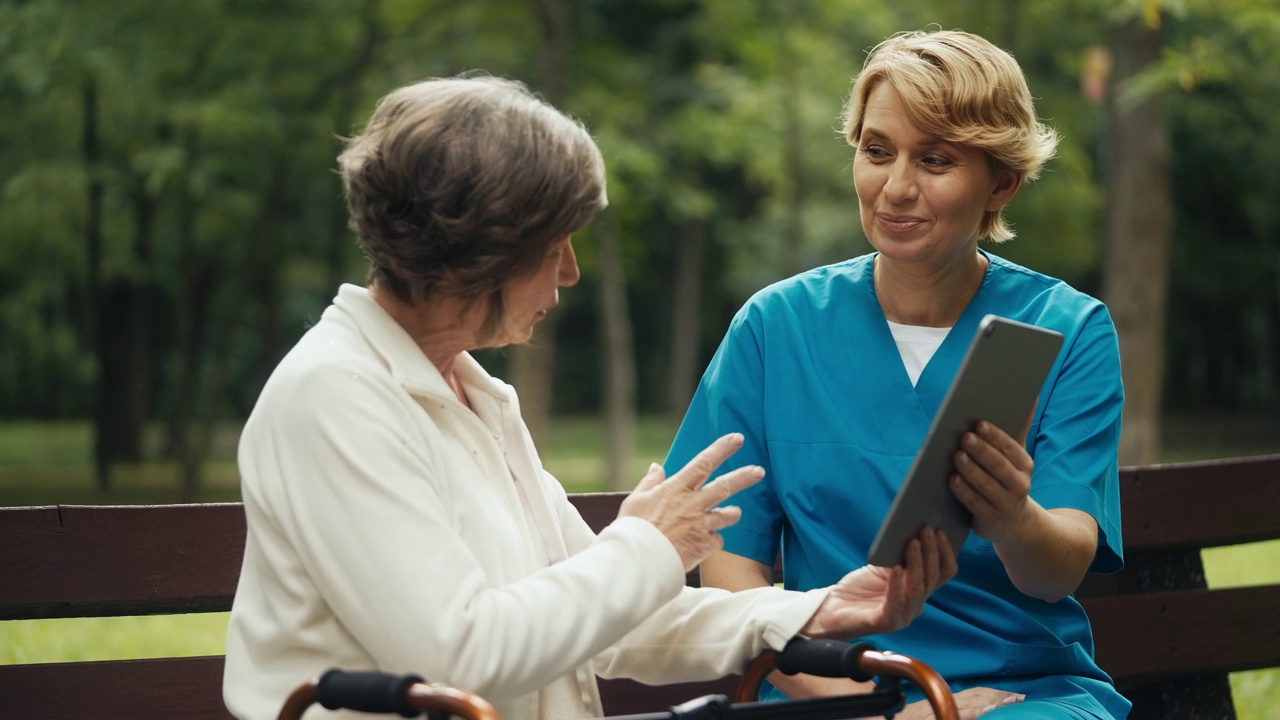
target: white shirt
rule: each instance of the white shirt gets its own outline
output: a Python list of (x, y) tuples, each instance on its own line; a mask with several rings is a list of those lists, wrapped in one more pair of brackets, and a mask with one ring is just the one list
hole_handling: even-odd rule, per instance
[(913, 386), (915, 386), (921, 373), (950, 331), (950, 327), (940, 328), (900, 324), (886, 320), (896, 344), (906, 370)]

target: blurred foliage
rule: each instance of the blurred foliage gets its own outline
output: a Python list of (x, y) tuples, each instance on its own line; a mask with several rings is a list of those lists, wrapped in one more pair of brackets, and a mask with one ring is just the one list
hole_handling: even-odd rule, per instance
[[(193, 0), (175, 5), (139, 0), (0, 0), (0, 250), (0, 416), (81, 419), (93, 414), (96, 384), (104, 377), (95, 339), (145, 322), (144, 398), (149, 418), (244, 418), (271, 367), (323, 309), (339, 282), (360, 282), (365, 269), (345, 224), (334, 157), (378, 97), (404, 82), (478, 68), (538, 85), (538, 4), (520, 0)], [(635, 325), (640, 410), (660, 411), (673, 308), (669, 286), (685, 226), (695, 220), (707, 231), (699, 346), (705, 361), (734, 311), (751, 292), (794, 271), (865, 252), (850, 175), (851, 151), (839, 137), (839, 112), (867, 50), (893, 31), (931, 27), (971, 29), (1010, 49), (1025, 68), (1041, 114), (1065, 136), (1058, 156), (1009, 208), (1019, 239), (993, 251), (1097, 293), (1107, 143), (1099, 109), (1082, 90), (1085, 54), (1104, 43), (1108, 23), (1133, 14), (1172, 25), (1166, 61), (1129, 90), (1166, 93), (1174, 136), (1175, 239), (1167, 357), (1169, 403), (1183, 409), (1275, 409), (1280, 403), (1280, 122), (1268, 106), (1280, 90), (1280, 0), (1004, 0), (807, 0), (559, 0), (573, 14), (573, 92), (563, 108), (585, 120), (608, 162), (612, 218), (621, 243)], [(600, 403), (593, 244), (580, 241), (583, 286), (566, 293), (559, 329), (557, 411), (592, 412)], [(109, 287), (132, 287), (143, 314), (127, 317), (109, 304)], [(97, 186), (102, 197), (97, 224), (89, 197)], [(85, 145), (89, 127), (96, 133), (96, 157)], [(501, 373), (504, 353), (484, 356)]]

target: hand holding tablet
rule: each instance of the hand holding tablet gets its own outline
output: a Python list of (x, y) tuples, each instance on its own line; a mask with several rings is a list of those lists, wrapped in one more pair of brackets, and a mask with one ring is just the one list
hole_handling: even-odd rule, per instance
[(886, 567), (902, 563), (905, 545), (928, 524), (945, 532), (955, 553), (959, 553), (971, 528), (972, 516), (948, 488), (948, 479), (954, 471), (952, 460), (961, 436), (979, 420), (987, 420), (1016, 438), (1034, 408), (1040, 391), (1062, 345), (1062, 335), (1054, 331), (988, 314), (982, 321), (899, 492), (895, 498), (869, 552), (868, 563)]

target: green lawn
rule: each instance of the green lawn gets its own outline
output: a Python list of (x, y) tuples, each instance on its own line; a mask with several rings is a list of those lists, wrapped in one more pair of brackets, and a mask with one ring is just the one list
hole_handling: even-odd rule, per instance
[[(86, 423), (0, 423), (0, 505), (165, 503), (178, 501), (178, 470), (173, 464), (154, 460), (115, 470), (115, 487), (107, 494), (95, 488), (90, 460), (91, 434)], [(200, 615), (0, 622), (0, 664), (140, 658), (224, 653), (227, 613)], [(545, 466), (572, 492), (601, 490), (604, 475), (602, 425), (594, 418), (557, 419), (542, 449)], [(1203, 553), (1209, 582), (1213, 588), (1280, 582), (1280, 541), (1211, 550)], [(1198, 432), (1177, 425), (1176, 441), (1166, 453), (1168, 461), (1280, 451), (1280, 434), (1250, 438), (1248, 445), (1234, 445), (1222, 434)], [(1271, 720), (1280, 704), (1280, 669), (1233, 674), (1231, 679), (1240, 720)], [(218, 428), (199, 501), (239, 500), (234, 455), (239, 426), (229, 425)], [(650, 461), (661, 461), (675, 429), (662, 419), (648, 418), (639, 423), (632, 476), (638, 481)], [(148, 455), (154, 457), (160, 441), (158, 431), (147, 438)], [(1265, 437), (1278, 438), (1270, 445)]]

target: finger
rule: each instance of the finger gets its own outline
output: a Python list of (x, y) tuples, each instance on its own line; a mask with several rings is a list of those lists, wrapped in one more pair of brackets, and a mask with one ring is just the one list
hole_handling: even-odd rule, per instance
[(701, 487), (698, 491), (699, 500), (706, 509), (720, 504), (726, 501), (736, 493), (757, 483), (764, 477), (765, 471), (761, 466), (750, 465), (734, 469), (724, 474), (713, 481)]
[(953, 459), (954, 465), (958, 473), (975, 492), (993, 504), (998, 504), (998, 500), (1003, 493), (1012, 491), (999, 478), (992, 467), (983, 463), (981, 459), (975, 458), (972, 452), (968, 448), (957, 452)]
[[(950, 477), (950, 488), (958, 500), (973, 514), (979, 516), (988, 516), (994, 512), (995, 507), (992, 501), (964, 475), (957, 473)], [(957, 467), (961, 463), (957, 461)]]
[(649, 490), (662, 483), (665, 479), (665, 472), (661, 465), (655, 463), (651, 463), (646, 474), (640, 481), (636, 488), (636, 491), (644, 491)]
[(1001, 430), (983, 420), (973, 432), (965, 433), (961, 439), (961, 452), (967, 455), (965, 459), (978, 468), (994, 477), (1011, 468), (1012, 464), (1004, 451), (1012, 449), (1012, 440), (1005, 437), (1006, 443), (1003, 450), (994, 443), (1000, 442), (1000, 438), (990, 437), (983, 430), (991, 430), (1003, 434)]
[(682, 469), (670, 478), (692, 489), (699, 487), (715, 469), (742, 446), (745, 437), (740, 433), (730, 433), (719, 438), (689, 461)]
[(907, 627), (918, 614), (917, 605), (912, 596), (912, 572), (909, 565), (894, 566), (893, 571), (886, 586), (885, 606), (885, 621), (887, 625), (882, 631), (891, 632)]
[(887, 569), (887, 577), (885, 583), (885, 594), (882, 607), (882, 616), (878, 623), (883, 631), (889, 632), (901, 629), (910, 617), (906, 610), (907, 602), (905, 596), (905, 577), (907, 572), (900, 564)]
[(1036, 401), (1028, 415), (1018, 435), (1017, 439), (1019, 444), (1025, 447), (1030, 428), (1032, 424), (1039, 401), (1039, 397), (1037, 397)]
[(707, 517), (707, 529), (712, 532), (718, 532), (718, 531), (736, 524), (741, 518), (741, 508), (734, 506), (726, 506), (709, 509), (706, 513)]
[(925, 588), (926, 593), (931, 592), (940, 585), (941, 561), (937, 536), (940, 532), (931, 527), (926, 527), (921, 534), (921, 545), (923, 553), (923, 561)]
[(923, 564), (924, 563), (920, 539), (914, 539), (908, 543), (906, 554), (907, 558), (906, 576), (904, 580), (904, 596), (907, 602), (907, 615), (905, 616), (908, 621), (919, 615), (923, 608), (924, 599), (926, 595)]
[(946, 533), (940, 530), (937, 534), (939, 542), (939, 546), (941, 566), (941, 574), (942, 582), (945, 583), (954, 577), (958, 571), (958, 565), (955, 551)]
[(998, 473), (1001, 467), (1005, 467), (1030, 473), (1032, 461), (1025, 448), (1025, 428), (1022, 433), (1023, 440), (1016, 440), (992, 423), (980, 420), (975, 427), (974, 433), (990, 447), (990, 452), (982, 452), (983, 448), (975, 447), (976, 458), (984, 465)]

